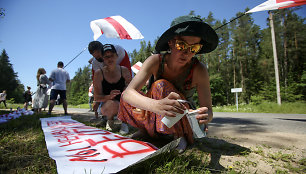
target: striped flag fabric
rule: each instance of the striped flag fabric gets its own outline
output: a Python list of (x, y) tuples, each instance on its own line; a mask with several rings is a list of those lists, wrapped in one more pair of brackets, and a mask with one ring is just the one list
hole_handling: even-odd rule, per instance
[(132, 71), (136, 74), (138, 73), (142, 65), (142, 63), (140, 62), (138, 62), (131, 67)]
[(292, 7), (297, 6), (304, 5), (306, 4), (306, 0), (269, 0), (261, 4), (246, 12), (247, 13), (251, 13), (260, 11), (269, 10), (274, 10), (279, 9)]
[(101, 19), (95, 20), (90, 22), (90, 26), (94, 34), (94, 40), (97, 40), (103, 33), (106, 37), (110, 38), (127, 39), (143, 39), (144, 37), (136, 27), (121, 16), (110, 16), (112, 17), (108, 17)]

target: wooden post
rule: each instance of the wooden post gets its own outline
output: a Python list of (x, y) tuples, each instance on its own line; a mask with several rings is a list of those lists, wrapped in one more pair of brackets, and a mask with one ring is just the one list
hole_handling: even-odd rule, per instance
[(277, 98), (277, 102), (280, 106), (281, 104), (280, 87), (279, 82), (279, 78), (278, 63), (276, 47), (275, 36), (273, 20), (273, 16), (271, 11), (269, 11), (269, 16), (271, 31), (272, 42), (273, 52), (274, 60), (275, 74), (276, 86)]

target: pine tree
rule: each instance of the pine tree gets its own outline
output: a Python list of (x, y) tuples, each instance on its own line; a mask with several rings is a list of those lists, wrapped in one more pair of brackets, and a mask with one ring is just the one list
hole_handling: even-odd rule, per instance
[(67, 100), (69, 103), (70, 104), (76, 105), (86, 103), (88, 102), (88, 89), (91, 83), (91, 72), (90, 65), (86, 66), (83, 69), (79, 68), (74, 77), (71, 81), (67, 87)]
[(20, 84), (20, 82), (17, 78), (17, 73), (14, 72), (13, 67), (9, 60), (9, 58), (7, 54), (5, 49), (4, 48), (0, 57), (0, 91), (5, 90), (7, 91), (7, 99), (12, 98), (14, 98), (15, 102), (19, 102), (17, 103), (23, 102), (23, 98), (22, 95), (24, 91), (24, 86)]

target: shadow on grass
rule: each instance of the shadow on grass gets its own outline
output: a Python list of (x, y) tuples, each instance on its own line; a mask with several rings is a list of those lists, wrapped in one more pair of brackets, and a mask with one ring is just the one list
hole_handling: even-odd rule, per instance
[[(225, 167), (220, 164), (220, 160), (222, 155), (232, 156), (237, 155), (248, 155), (251, 151), (250, 149), (234, 144), (228, 142), (224, 140), (213, 138), (204, 138), (202, 139), (197, 139), (193, 145), (188, 147), (188, 149), (183, 154), (178, 154), (175, 149), (176, 145), (177, 145), (175, 141), (173, 141), (165, 145), (160, 147), (159, 152), (154, 155), (152, 155), (121, 171), (119, 173), (172, 173), (221, 173), (227, 170)], [(146, 141), (156, 145), (156, 142), (151, 140), (152, 141)], [(159, 146), (162, 145), (159, 141)], [(144, 139), (141, 141), (145, 141)], [(172, 147), (165, 147), (170, 146)]]
[(191, 148), (193, 152), (201, 151), (202, 152), (209, 153), (211, 157), (208, 167), (209, 168), (211, 172), (215, 173), (215, 172), (219, 173), (221, 171), (226, 170), (226, 168), (220, 164), (220, 160), (222, 155), (230, 156), (241, 155), (248, 155), (251, 151), (250, 149), (236, 144), (230, 143), (224, 140), (215, 138), (211, 138), (205, 137), (207, 138), (198, 139)]

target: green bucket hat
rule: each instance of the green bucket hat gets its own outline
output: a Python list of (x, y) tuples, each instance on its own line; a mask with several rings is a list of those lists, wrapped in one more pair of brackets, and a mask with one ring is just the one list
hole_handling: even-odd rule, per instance
[(167, 51), (169, 48), (168, 41), (175, 37), (176, 36), (197, 36), (201, 38), (201, 42), (199, 43), (203, 44), (203, 46), (199, 52), (196, 54), (199, 54), (208, 53), (212, 51), (217, 47), (218, 43), (218, 37), (215, 31), (207, 24), (197, 17), (189, 15), (185, 16), (181, 16), (173, 20), (169, 29), (163, 33), (157, 42), (155, 49), (158, 54), (162, 51)]

